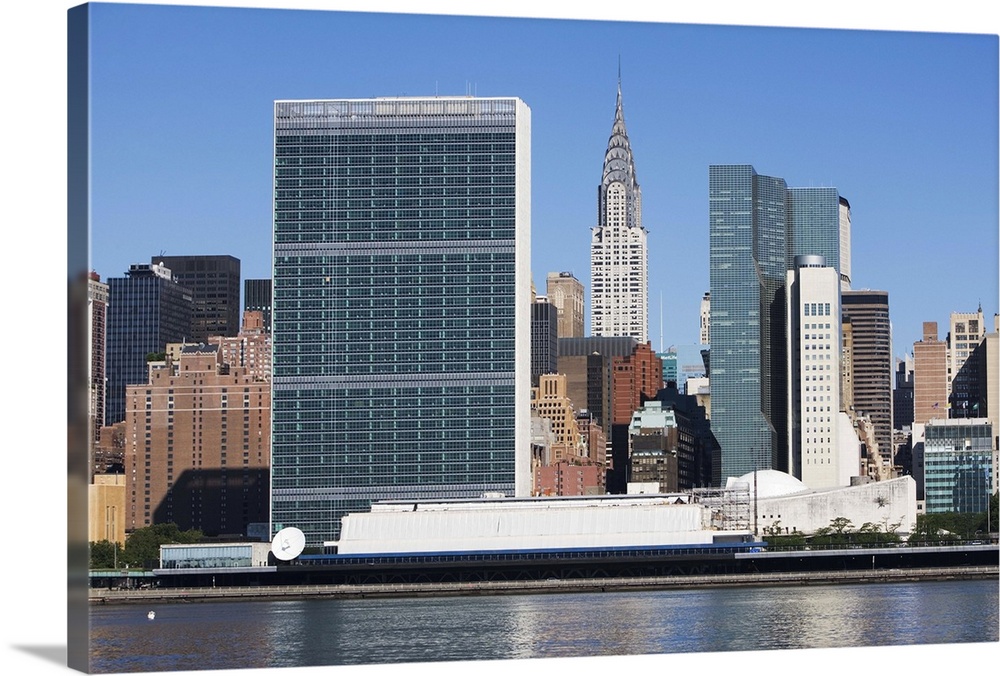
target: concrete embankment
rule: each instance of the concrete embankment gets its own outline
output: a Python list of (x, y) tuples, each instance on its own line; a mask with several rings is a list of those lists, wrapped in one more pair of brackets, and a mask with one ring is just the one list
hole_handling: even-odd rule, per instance
[(220, 601), (325, 598), (345, 599), (428, 596), (457, 596), (553, 593), (632, 591), (743, 585), (778, 586), (817, 584), (866, 583), (1000, 578), (1000, 566), (964, 566), (956, 567), (765, 573), (662, 577), (563, 579), (439, 583), (340, 585), (301, 585), (205, 588), (162, 588), (127, 590), (89, 589), (89, 599), (92, 604), (200, 602)]

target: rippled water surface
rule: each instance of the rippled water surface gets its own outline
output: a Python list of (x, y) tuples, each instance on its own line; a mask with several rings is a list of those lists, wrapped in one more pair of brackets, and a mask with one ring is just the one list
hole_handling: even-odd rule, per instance
[[(743, 588), (451, 598), (265, 601), (94, 607), (91, 613), (92, 672), (114, 672), (327, 665), (696, 652), (793, 648), (823, 648), (998, 641), (998, 586), (996, 580)], [(150, 609), (156, 612), (154, 621), (146, 618)]]

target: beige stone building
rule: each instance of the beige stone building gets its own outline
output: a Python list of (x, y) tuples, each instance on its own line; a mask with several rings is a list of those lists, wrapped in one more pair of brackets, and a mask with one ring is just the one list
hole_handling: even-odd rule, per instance
[(550, 420), (555, 441), (550, 450), (549, 463), (553, 464), (566, 460), (584, 457), (588, 454), (577, 420), (576, 413), (567, 393), (567, 383), (566, 376), (561, 374), (540, 375), (539, 387), (532, 389), (532, 408), (539, 416)]
[(549, 302), (556, 306), (558, 318), (558, 337), (584, 337), (584, 285), (570, 272), (552, 272), (547, 274), (546, 285), (546, 293)]
[(105, 540), (125, 546), (125, 537), (126, 483), (124, 474), (97, 474), (88, 488), (88, 503), (89, 519), (88, 542), (96, 542)]

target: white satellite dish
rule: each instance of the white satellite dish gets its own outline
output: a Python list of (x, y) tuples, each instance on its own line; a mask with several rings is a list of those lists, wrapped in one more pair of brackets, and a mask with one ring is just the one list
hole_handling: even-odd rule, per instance
[(271, 550), (276, 558), (283, 561), (288, 561), (293, 559), (303, 552), (305, 544), (305, 535), (300, 529), (293, 527), (287, 527), (278, 531), (273, 538)]

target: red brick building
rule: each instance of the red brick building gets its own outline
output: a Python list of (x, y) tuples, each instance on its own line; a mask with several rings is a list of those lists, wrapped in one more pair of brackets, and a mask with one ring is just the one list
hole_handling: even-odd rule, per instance
[(651, 343), (642, 344), (638, 344), (631, 355), (614, 357), (612, 361), (612, 424), (630, 424), (633, 413), (641, 407), (643, 398), (652, 399), (663, 388), (662, 373), (662, 361), (651, 348)]
[(126, 426), (124, 455), (126, 478), (126, 527), (128, 531), (158, 523), (175, 522), (182, 530), (197, 528), (209, 535), (245, 535), (248, 524), (268, 522), (270, 443), (270, 383), (252, 378), (245, 368), (224, 364), (217, 345), (201, 345), (182, 348), (178, 361), (150, 362), (148, 384), (126, 387)]
[(592, 463), (588, 464), (565, 461), (561, 461), (552, 465), (536, 467), (534, 477), (533, 495), (540, 496), (573, 496), (596, 495), (605, 494), (605, 471), (603, 463)]

